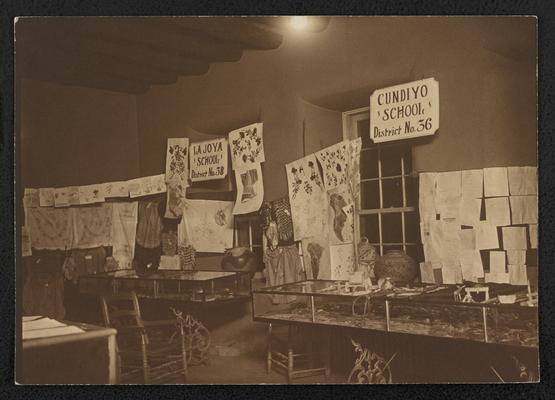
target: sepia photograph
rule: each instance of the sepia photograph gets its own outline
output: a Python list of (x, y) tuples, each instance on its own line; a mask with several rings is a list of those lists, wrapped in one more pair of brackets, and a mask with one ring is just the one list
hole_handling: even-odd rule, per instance
[(16, 246), (15, 383), (19, 385), (289, 385), (489, 384), (539, 383), (541, 379), (538, 299), (538, 18), (531, 16), (360, 16), (282, 15), (278, 16), (119, 16), (18, 17), (13, 21)]

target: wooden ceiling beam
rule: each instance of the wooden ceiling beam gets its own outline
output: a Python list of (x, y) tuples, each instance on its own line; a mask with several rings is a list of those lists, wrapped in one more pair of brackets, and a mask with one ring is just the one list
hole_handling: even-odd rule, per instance
[(254, 49), (265, 50), (274, 49), (280, 46), (282, 42), (283, 36), (274, 30), (252, 23), (250, 17), (170, 17), (166, 18), (156, 19), (158, 23), (168, 28), (173, 27), (177, 30), (186, 34), (194, 31), (219, 40), (236, 43), (247, 49)]
[(187, 35), (162, 29), (150, 18), (143, 17), (131, 18), (118, 18), (97, 18), (93, 19), (83, 18), (75, 18), (70, 21), (77, 28), (83, 32), (124, 45), (133, 44), (141, 44), (155, 51), (199, 59), (208, 62), (230, 62), (237, 61), (241, 58), (243, 50), (241, 46), (226, 43), (213, 39)]

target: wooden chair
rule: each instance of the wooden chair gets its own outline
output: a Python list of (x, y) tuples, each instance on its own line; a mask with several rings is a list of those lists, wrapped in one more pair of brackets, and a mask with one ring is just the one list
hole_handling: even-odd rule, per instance
[[(271, 322), (268, 326), (267, 371), (269, 374), (272, 369), (287, 376), (287, 383), (291, 383), (293, 379), (298, 378), (323, 374), (328, 378), (330, 375), (329, 334), (323, 331), (321, 336), (315, 329), (304, 329), (298, 325), (288, 324), (285, 326), (274, 326)], [(319, 345), (321, 349), (314, 349), (315, 344)]]
[(183, 320), (179, 318), (171, 320), (146, 321), (142, 319), (138, 301), (135, 292), (103, 296), (101, 300), (104, 322), (106, 326), (114, 328), (118, 331), (117, 335), (118, 359), (120, 366), (120, 383), (136, 383), (142, 379), (144, 384), (154, 383), (173, 382), (180, 378), (185, 381), (187, 374), (187, 359), (186, 344), (184, 338)]

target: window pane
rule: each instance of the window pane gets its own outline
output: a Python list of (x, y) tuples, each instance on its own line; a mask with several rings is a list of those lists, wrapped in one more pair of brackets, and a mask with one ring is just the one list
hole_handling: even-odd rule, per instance
[(413, 178), (409, 177), (405, 177), (405, 186), (407, 206), (411, 206), (416, 207), (418, 206), (418, 179)]
[(423, 262), (424, 260), (422, 245), (410, 245), (406, 247), (406, 253), (411, 257), (417, 262)]
[(385, 147), (385, 146), (381, 148), (381, 157), (382, 173), (382, 177), (391, 176), (396, 176), (401, 175), (401, 155), (402, 157), (404, 147), (396, 146), (391, 146)]
[(382, 180), (383, 200), (383, 208), (396, 207), (403, 207), (402, 194), (402, 183), (401, 178), (396, 178), (394, 179), (388, 179)]
[(369, 119), (363, 119), (365, 120), (361, 120), (357, 121), (357, 131), (358, 135), (362, 138), (368, 138), (370, 137), (369, 132)]
[(379, 190), (378, 181), (372, 181), (368, 182), (361, 182), (361, 207), (364, 209), (375, 209), (380, 208), (379, 199)]
[(361, 152), (360, 171), (361, 175), (361, 179), (376, 178), (378, 177), (378, 153), (377, 149), (369, 149)]
[(385, 255), (387, 251), (392, 250), (399, 250), (403, 251), (403, 249), (402, 245), (384, 245), (384, 252), (383, 254)]
[(405, 226), (406, 242), (415, 243), (420, 243), (419, 234), (419, 220), (417, 212), (404, 212), (405, 218)]
[(361, 237), (367, 237), (370, 243), (379, 243), (379, 235), (378, 214), (373, 215), (364, 215), (360, 217), (360, 233)]
[(390, 213), (386, 214), (382, 214), (382, 235), (384, 243), (399, 243), (403, 241), (402, 234), (401, 213)]

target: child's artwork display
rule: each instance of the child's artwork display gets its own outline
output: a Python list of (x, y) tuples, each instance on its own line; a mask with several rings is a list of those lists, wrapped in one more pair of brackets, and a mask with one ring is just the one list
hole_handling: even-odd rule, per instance
[(231, 153), (232, 167), (235, 170), (246, 170), (251, 169), (257, 164), (259, 164), (265, 161), (265, 157), (263, 143), (263, 123), (256, 123), (230, 132), (228, 136)]
[(235, 170), (235, 175), (237, 187), (237, 191), (235, 205), (233, 211), (233, 215), (245, 214), (257, 211), (261, 207), (264, 196), (264, 191), (261, 166), (260, 164), (255, 164), (252, 169), (242, 170)]

